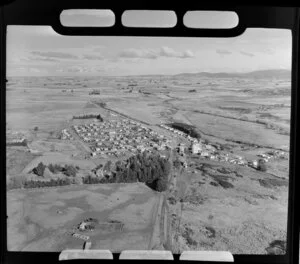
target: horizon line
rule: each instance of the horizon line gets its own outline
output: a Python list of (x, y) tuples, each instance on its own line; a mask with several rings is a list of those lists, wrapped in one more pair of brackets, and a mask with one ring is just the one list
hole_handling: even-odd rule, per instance
[(199, 74), (203, 73), (210, 74), (245, 74), (257, 72), (268, 71), (293, 71), (290, 69), (286, 69), (274, 68), (272, 69), (264, 69), (248, 71), (243, 72), (223, 71), (213, 72), (209, 71), (189, 72), (184, 72), (172, 74), (159, 74), (161, 73), (153, 74), (146, 74), (118, 75), (68, 75), (13, 75), (7, 76), (9, 75), (5, 76), (9, 78), (12, 77), (124, 77), (145, 76), (172, 76), (188, 74)]

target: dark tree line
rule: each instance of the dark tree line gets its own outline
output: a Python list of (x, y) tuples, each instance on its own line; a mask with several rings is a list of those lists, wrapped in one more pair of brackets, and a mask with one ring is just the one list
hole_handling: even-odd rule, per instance
[(37, 167), (36, 167), (32, 170), (34, 174), (35, 174), (42, 177), (44, 176), (44, 172), (46, 167), (53, 173), (55, 174), (61, 172), (65, 175), (75, 177), (79, 167), (75, 167), (71, 165), (67, 165), (63, 166), (56, 164), (50, 164), (47, 166), (40, 162)]
[(83, 183), (121, 183), (142, 182), (146, 183), (149, 187), (157, 191), (162, 191), (166, 190), (167, 186), (168, 176), (170, 172), (171, 167), (169, 161), (166, 159), (154, 154), (150, 154), (146, 152), (131, 157), (125, 161), (117, 161), (115, 164), (115, 169), (110, 175), (106, 175), (100, 179), (92, 176), (88, 176), (83, 179)]
[(86, 114), (88, 115), (74, 116), (73, 115), (73, 119), (88, 119), (95, 118), (101, 121), (102, 123), (103, 121), (103, 119), (100, 114), (96, 115), (98, 114)]
[(83, 178), (83, 183), (86, 184), (91, 184), (104, 183), (106, 182), (106, 178), (102, 178), (94, 177), (90, 175), (87, 176)]
[(123, 162), (119, 161), (115, 164), (116, 166), (116, 172), (113, 176), (116, 182), (144, 182), (152, 188), (159, 191), (162, 191), (166, 189), (167, 182), (168, 176), (170, 172), (170, 164), (167, 159), (163, 158), (158, 155), (152, 154), (146, 152), (142, 152), (144, 153), (130, 157), (127, 161)]
[(176, 123), (172, 123), (168, 125), (173, 128), (181, 131), (189, 135), (190, 136), (198, 139), (201, 138), (201, 135), (194, 126), (189, 125), (184, 123), (174, 122)]
[(33, 181), (35, 180), (25, 181), (24, 184), (24, 188), (39, 188), (44, 187), (61, 186), (70, 185), (71, 183), (69, 179), (67, 178), (63, 179), (52, 179), (48, 181)]

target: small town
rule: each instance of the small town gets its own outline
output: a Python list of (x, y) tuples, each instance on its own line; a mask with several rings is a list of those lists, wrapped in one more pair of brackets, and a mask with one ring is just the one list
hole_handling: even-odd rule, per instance
[[(76, 133), (84, 142), (88, 144), (91, 150), (91, 156), (93, 157), (104, 154), (117, 156), (129, 151), (130, 152), (142, 152), (145, 150), (149, 150), (153, 149), (162, 150), (170, 148), (170, 141), (165, 136), (161, 135), (149, 128), (132, 120), (125, 118), (118, 120), (112, 120), (101, 122), (97, 122), (81, 125), (75, 125), (72, 127)], [(67, 138), (71, 139), (70, 133), (63, 129), (66, 140)]]
[[(91, 151), (91, 157), (95, 157), (105, 155), (119, 157), (122, 155), (132, 153), (140, 153), (146, 150), (151, 152), (153, 150), (165, 150), (172, 149), (172, 141), (164, 135), (161, 135), (145, 125), (130, 119), (121, 117), (114, 114), (118, 118), (99, 122), (99, 120), (89, 123), (72, 126), (73, 131), (77, 134), (82, 141), (88, 145)], [(258, 160), (266, 163), (273, 159), (281, 158), (286, 156), (285, 152), (276, 150), (258, 154), (256, 159), (252, 160), (248, 160), (242, 156), (229, 153), (221, 153), (218, 147), (205, 142), (200, 138), (195, 138), (181, 131), (164, 124), (160, 124), (159, 127), (172, 133), (172, 138), (177, 139), (185, 139), (187, 143), (181, 142), (177, 144), (176, 150), (180, 156), (185, 156), (187, 153), (199, 156), (206, 159), (234, 164), (250, 167), (257, 169), (259, 164)], [(60, 138), (63, 140), (74, 140), (74, 136), (66, 129), (62, 129)]]

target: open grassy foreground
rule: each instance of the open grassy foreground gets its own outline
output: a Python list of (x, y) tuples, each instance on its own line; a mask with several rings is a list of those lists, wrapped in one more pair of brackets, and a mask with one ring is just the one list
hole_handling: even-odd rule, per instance
[[(72, 233), (77, 233), (89, 236), (92, 243), (92, 248), (99, 249), (109, 249), (114, 252), (119, 252), (126, 249), (149, 249), (152, 242), (152, 236), (155, 220), (157, 207), (159, 203), (160, 196), (143, 184), (135, 183), (130, 184), (114, 184), (87, 186), (86, 185), (67, 187), (29, 190), (14, 190), (7, 193), (8, 211), (8, 250), (15, 251), (60, 251), (64, 249), (73, 248), (82, 249), (84, 240), (72, 236)], [(88, 218), (93, 218), (98, 220), (98, 224), (94, 231), (81, 231), (77, 228), (80, 222)]]

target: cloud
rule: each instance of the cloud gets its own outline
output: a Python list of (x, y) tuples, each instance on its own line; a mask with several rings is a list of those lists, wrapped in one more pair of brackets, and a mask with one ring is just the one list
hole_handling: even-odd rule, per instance
[(60, 61), (57, 59), (74, 59), (79, 60), (77, 59), (92, 60), (103, 60), (104, 58), (104, 56), (97, 54), (84, 54), (80, 56), (77, 56), (70, 53), (62, 52), (54, 52), (50, 51), (44, 52), (36, 51), (32, 51), (31, 54), (36, 56), (30, 58), (31, 60), (48, 61)]
[(158, 56), (155, 51), (151, 50), (141, 49), (136, 49), (130, 48), (132, 49), (127, 49), (122, 51), (119, 53), (119, 57), (126, 58), (141, 58), (156, 59)]
[(59, 60), (52, 58), (44, 57), (46, 58), (40, 57), (30, 57), (30, 60), (43, 61), (54, 62), (58, 62)]
[(133, 59), (124, 59), (123, 61), (130, 64), (136, 64), (144, 62), (143, 61), (143, 60), (139, 58), (135, 58)]
[(72, 66), (60, 68), (57, 68), (56, 70), (57, 72), (74, 73), (90, 73), (99, 71), (99, 69), (97, 67), (81, 65), (76, 65)]
[(192, 51), (188, 50), (187, 50), (183, 52), (183, 54), (182, 58), (190, 58), (195, 57), (194, 53)]
[(194, 54), (189, 50), (187, 50), (183, 52), (178, 52), (172, 49), (173, 48), (166, 47), (162, 47), (159, 53), (160, 56), (166, 57), (170, 57), (185, 58), (189, 58), (194, 57)]
[(103, 60), (104, 58), (104, 57), (100, 55), (101, 56), (97, 55), (90, 55), (86, 54), (82, 56), (83, 59), (90, 60)]
[(22, 62), (29, 63), (35, 61), (48, 61), (55, 62), (59, 61), (59, 60), (52, 58), (36, 56), (21, 56), (23, 55), (19, 56), (14, 55), (14, 56), (9, 59), (8, 62), (11, 63), (24, 63)]
[(90, 72), (90, 69), (88, 67), (82, 66), (73, 66), (66, 68), (66, 70), (64, 71), (68, 72), (77, 73)]
[(227, 50), (222, 49), (218, 49), (217, 48), (216, 53), (222, 55), (228, 55), (233, 53)]
[(63, 52), (54, 52), (50, 51), (44, 52), (36, 51), (32, 51), (31, 54), (38, 56), (50, 58), (54, 58), (67, 59), (78, 59), (78, 57), (72, 54)]
[(252, 53), (241, 51), (240, 50), (240, 54), (251, 57), (252, 57), (256, 56)]
[(132, 49), (134, 48), (124, 50), (119, 53), (119, 57), (126, 58), (141, 58), (152, 59), (156, 59), (160, 57), (177, 58), (190, 58), (194, 57), (194, 55), (191, 50), (187, 50), (183, 52), (178, 52), (171, 48), (167, 47), (162, 47), (158, 50), (148, 49)]

